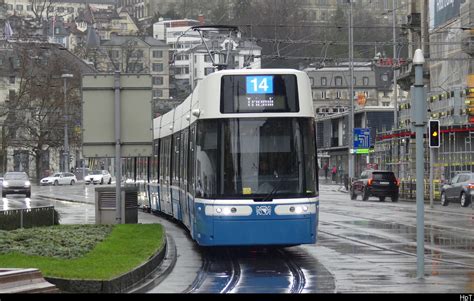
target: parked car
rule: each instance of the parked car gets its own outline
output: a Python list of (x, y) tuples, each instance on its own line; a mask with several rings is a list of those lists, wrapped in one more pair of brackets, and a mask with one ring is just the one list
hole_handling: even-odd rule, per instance
[(24, 194), (28, 197), (31, 197), (31, 183), (28, 176), (25, 172), (8, 172), (4, 174), (4, 179), (2, 185), (2, 197), (6, 197), (7, 194)]
[(92, 170), (85, 178), (85, 184), (87, 185), (91, 183), (96, 184), (105, 184), (103, 183), (111, 184), (112, 180), (112, 178), (110, 174), (107, 170)]
[(474, 198), (474, 173), (467, 172), (465, 173), (460, 173), (456, 175), (446, 184), (442, 186), (441, 191), (441, 206), (447, 206), (450, 201), (459, 201), (462, 207), (467, 207), (471, 203)]
[(74, 185), (77, 181), (77, 179), (75, 175), (71, 173), (67, 172), (61, 172), (51, 175), (53, 176), (46, 177), (40, 180), (40, 185), (56, 185), (54, 186), (61, 185)]
[(351, 185), (350, 192), (351, 201), (357, 199), (357, 195), (362, 195), (362, 199), (365, 201), (371, 196), (379, 197), (379, 201), (384, 201), (386, 197), (390, 197), (393, 202), (397, 202), (399, 197), (399, 187), (400, 183), (392, 171), (380, 170), (367, 170), (362, 172), (360, 178), (353, 181)]

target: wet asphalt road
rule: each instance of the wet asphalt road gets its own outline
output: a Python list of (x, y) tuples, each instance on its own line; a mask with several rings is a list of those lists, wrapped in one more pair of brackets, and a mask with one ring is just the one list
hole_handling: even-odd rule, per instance
[[(317, 244), (280, 249), (224, 248), (221, 252), (197, 247), (183, 228), (165, 219), (146, 215), (146, 222), (159, 222), (164, 224), (168, 232), (172, 234), (176, 242), (178, 254), (176, 265), (170, 275), (149, 292), (242, 293), (254, 292), (285, 293), (371, 292), (424, 293), (474, 293), (474, 211), (472, 207), (462, 208), (459, 204), (451, 203), (448, 208), (437, 205), (432, 210), (425, 204), (425, 279), (416, 279), (416, 212), (414, 202), (380, 202), (374, 198), (364, 202), (359, 199), (351, 202), (347, 193), (339, 192), (336, 186), (321, 185), (320, 223)], [(20, 196), (9, 196), (3, 199), (3, 208), (53, 204), (62, 214), (61, 223), (95, 223), (93, 186), (76, 185), (59, 187), (33, 187), (31, 200)], [(86, 203), (77, 203), (52, 200), (46, 202), (44, 198), (67, 198)], [(145, 216), (141, 212), (139, 219)]]

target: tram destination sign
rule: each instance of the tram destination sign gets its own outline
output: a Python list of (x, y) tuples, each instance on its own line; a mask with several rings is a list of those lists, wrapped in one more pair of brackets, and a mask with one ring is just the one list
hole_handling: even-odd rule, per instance
[(299, 112), (296, 76), (292, 75), (231, 75), (229, 76), (223, 76), (221, 84), (221, 113), (253, 113), (276, 112)]

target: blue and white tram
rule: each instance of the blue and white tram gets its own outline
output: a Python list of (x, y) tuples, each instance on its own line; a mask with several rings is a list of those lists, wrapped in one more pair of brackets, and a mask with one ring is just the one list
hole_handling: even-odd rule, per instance
[(204, 78), (189, 97), (178, 107), (153, 121), (155, 150), (158, 157), (158, 184), (150, 184), (152, 210), (163, 212), (181, 221), (189, 230), (193, 238), (198, 244), (206, 246), (255, 245), (296, 245), (316, 242), (319, 210), (315, 132), (310, 82), (305, 72), (288, 69), (262, 69), (258, 70), (226, 70), (213, 73)]

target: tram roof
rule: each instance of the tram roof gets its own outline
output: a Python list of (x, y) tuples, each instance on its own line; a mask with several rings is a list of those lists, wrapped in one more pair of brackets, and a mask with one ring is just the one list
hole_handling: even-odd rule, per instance
[[(237, 118), (276, 117), (314, 117), (311, 89), (310, 81), (306, 73), (295, 69), (232, 69), (219, 71), (212, 73), (199, 82), (197, 86), (184, 102), (164, 115), (154, 119), (153, 124), (155, 138), (168, 136), (187, 127), (198, 119)], [(228, 75), (271, 75), (273, 74), (292, 74), (296, 76), (298, 85), (299, 107), (299, 112), (287, 112), (283, 113), (279, 112), (267, 113), (220, 113), (220, 97), (221, 77)]]

